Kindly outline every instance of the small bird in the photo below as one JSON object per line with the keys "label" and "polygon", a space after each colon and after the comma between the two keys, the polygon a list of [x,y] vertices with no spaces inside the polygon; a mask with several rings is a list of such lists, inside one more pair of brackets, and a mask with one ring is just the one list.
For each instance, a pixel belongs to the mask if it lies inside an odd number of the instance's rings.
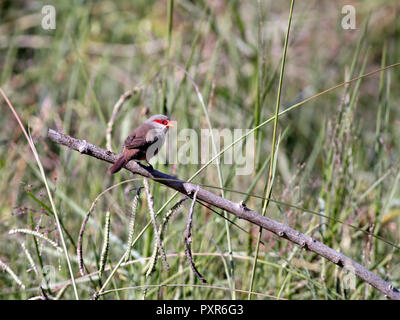
{"label": "small bird", "polygon": [[164,115],[154,115],[148,119],[141,125],[132,131],[132,132],[126,139],[124,143],[123,150],[121,154],[114,164],[110,167],[109,171],[112,175],[117,172],[126,164],[131,160],[144,160],[152,167],[149,160],[159,152],[165,140],[165,136],[169,128],[174,126],[173,125],[168,117]]}

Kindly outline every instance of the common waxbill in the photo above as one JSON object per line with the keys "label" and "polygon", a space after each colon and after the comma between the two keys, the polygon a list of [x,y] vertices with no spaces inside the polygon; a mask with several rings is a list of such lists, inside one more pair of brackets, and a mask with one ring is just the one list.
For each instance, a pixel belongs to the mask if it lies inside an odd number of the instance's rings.
{"label": "common waxbill", "polygon": [[121,154],[114,164],[110,167],[109,171],[112,175],[117,172],[127,163],[131,160],[144,160],[149,163],[150,158],[156,155],[161,148],[164,142],[166,134],[169,128],[173,126],[173,125],[168,117],[164,115],[154,115],[148,119],[141,125],[134,130],[132,132],[126,139],[124,143],[123,150]]}

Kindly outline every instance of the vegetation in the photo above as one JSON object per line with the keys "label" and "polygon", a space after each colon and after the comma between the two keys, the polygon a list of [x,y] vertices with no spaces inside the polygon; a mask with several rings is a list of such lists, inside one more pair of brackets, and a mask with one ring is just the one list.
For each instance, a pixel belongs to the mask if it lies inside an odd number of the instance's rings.
{"label": "vegetation", "polygon": [[[202,283],[193,272],[185,256],[185,232],[192,200],[183,201],[170,190],[149,180],[152,201],[148,201],[141,177],[131,176],[124,170],[114,176],[107,175],[108,165],[57,145],[46,140],[47,128],[53,128],[106,149],[108,124],[119,97],[132,89],[116,115],[111,137],[112,152],[118,153],[128,133],[152,114],[165,113],[177,122],[178,130],[192,128],[200,134],[200,129],[253,129],[280,112],[279,120],[269,122],[255,131],[254,171],[248,175],[236,175],[235,164],[211,163],[192,181],[233,201],[244,201],[248,207],[301,231],[352,258],[395,286],[400,287],[400,192],[399,188],[400,170],[400,67],[394,66],[331,90],[326,90],[346,81],[400,62],[400,5],[397,1],[371,0],[356,3],[356,29],[343,29],[342,3],[334,1],[297,1],[294,6],[287,46],[285,45],[291,1],[191,1],[187,0],[49,1],[7,0],[0,2],[0,86],[17,112],[17,118],[1,96],[0,144],[0,270],[0,299],[27,299],[32,298],[89,299],[103,287],[98,299],[338,299],[385,299],[382,294],[353,276],[350,269],[343,269],[284,240],[223,212],[215,212],[199,204],[194,205],[191,235],[193,261],[208,283]],[[155,168],[187,180],[205,164],[163,164],[152,161]],[[83,239],[83,259],[86,275],[79,274],[77,251],[80,228],[89,209],[91,213]],[[56,10],[56,29],[46,30],[42,27],[43,5],[53,5]],[[166,259],[152,260],[164,248]],[[149,203],[154,205],[155,221],[150,217]],[[25,135],[17,121],[19,116],[27,131]],[[36,157],[28,141],[31,137],[37,151]]]}

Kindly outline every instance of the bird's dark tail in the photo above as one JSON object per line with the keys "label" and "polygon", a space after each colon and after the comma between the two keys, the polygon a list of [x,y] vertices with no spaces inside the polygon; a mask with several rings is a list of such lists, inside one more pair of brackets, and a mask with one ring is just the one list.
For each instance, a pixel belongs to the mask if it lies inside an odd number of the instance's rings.
{"label": "bird's dark tail", "polygon": [[121,170],[121,169],[127,162],[123,154],[121,154],[121,155],[116,161],[109,169],[109,173],[112,174],[113,174]]}

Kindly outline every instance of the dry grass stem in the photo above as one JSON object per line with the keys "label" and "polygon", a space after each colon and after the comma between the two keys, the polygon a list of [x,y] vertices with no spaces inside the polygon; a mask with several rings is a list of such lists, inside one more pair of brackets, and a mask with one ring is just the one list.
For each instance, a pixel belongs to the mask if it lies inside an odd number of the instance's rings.
{"label": "dry grass stem", "polygon": [[192,237],[191,233],[193,216],[194,207],[196,200],[198,189],[194,192],[192,203],[189,212],[187,222],[187,226],[184,234],[185,244],[185,253],[188,261],[192,270],[199,280],[203,283],[207,283],[206,279],[203,276],[197,269],[194,262],[191,250]]}

